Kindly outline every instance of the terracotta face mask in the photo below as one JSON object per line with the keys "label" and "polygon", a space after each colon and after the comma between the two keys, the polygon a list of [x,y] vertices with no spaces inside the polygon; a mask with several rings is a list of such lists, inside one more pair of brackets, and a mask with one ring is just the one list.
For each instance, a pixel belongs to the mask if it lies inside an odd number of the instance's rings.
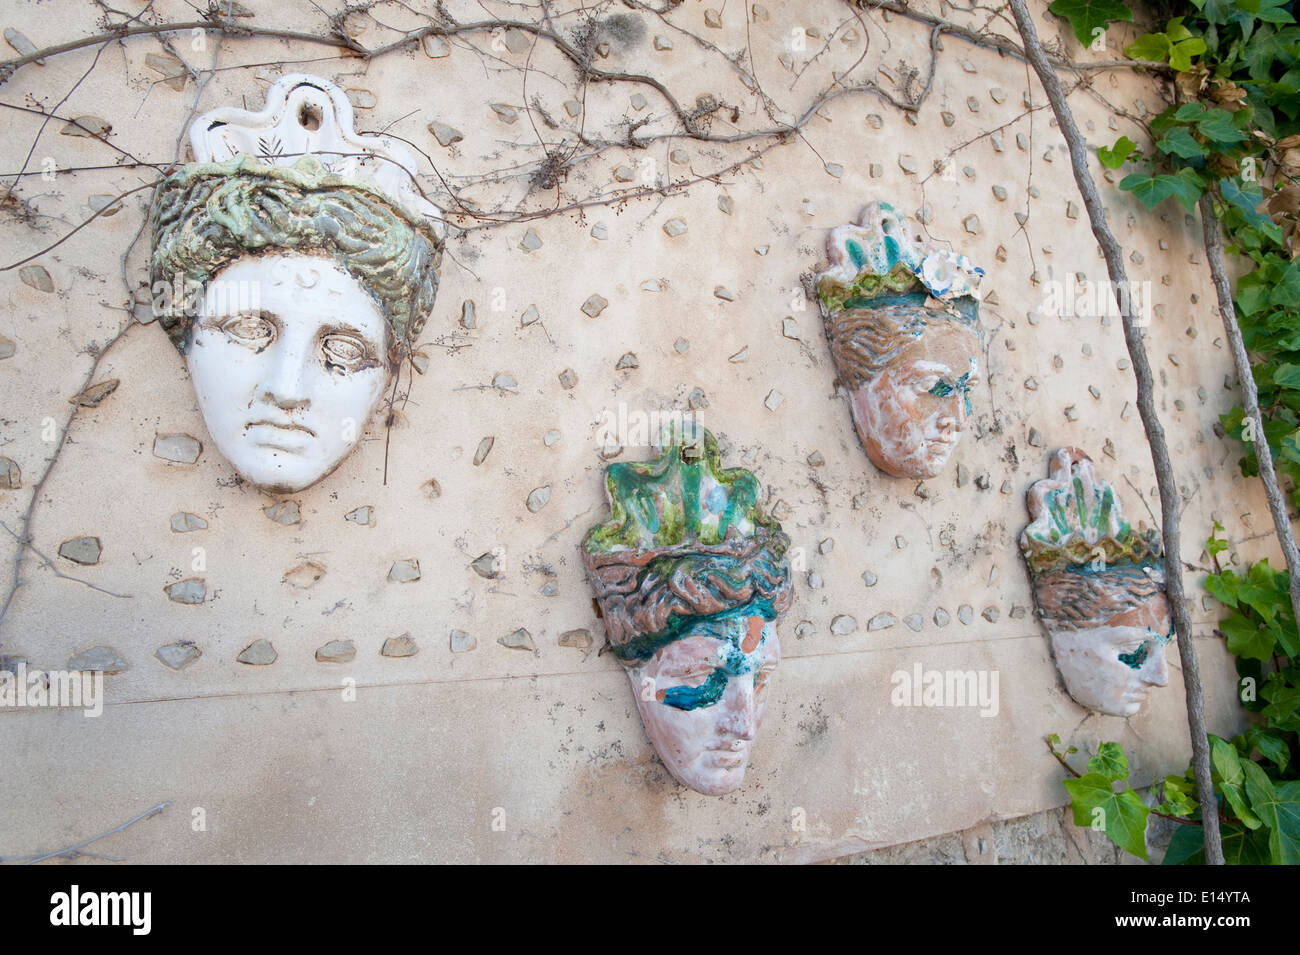
{"label": "terracotta face mask", "polygon": [[791,572],[785,556],[789,541],[777,522],[761,512],[757,480],[745,469],[722,469],[716,439],[702,428],[689,445],[670,435],[658,460],[610,465],[606,484],[614,517],[589,531],[581,552],[602,613],[614,655],[625,665],[647,736],[670,773],[687,787],[710,796],[732,792],[741,785],[766,704],[770,678],[780,658],[776,621],[792,600]]}
{"label": "terracotta face mask", "polygon": [[818,296],[838,379],[847,391],[855,430],[866,453],[875,465],[890,476],[923,478],[937,475],[947,464],[975,407],[981,351],[977,288],[982,273],[963,256],[934,247],[912,231],[910,224],[886,203],[873,203],[865,209],[858,223],[833,229],[827,245],[831,267],[818,276]]}
{"label": "terracotta face mask", "polygon": [[1078,449],[1064,448],[1052,455],[1048,478],[1034,483],[1027,494],[1032,521],[1023,531],[1019,543],[1030,570],[1036,603],[1050,637],[1054,658],[1066,688],[1074,701],[1097,712],[1126,717],[1138,714],[1151,688],[1168,684],[1166,649],[1174,631],[1165,591],[1159,535],[1135,531],[1124,520],[1112,486],[1096,476],[1091,460]]}

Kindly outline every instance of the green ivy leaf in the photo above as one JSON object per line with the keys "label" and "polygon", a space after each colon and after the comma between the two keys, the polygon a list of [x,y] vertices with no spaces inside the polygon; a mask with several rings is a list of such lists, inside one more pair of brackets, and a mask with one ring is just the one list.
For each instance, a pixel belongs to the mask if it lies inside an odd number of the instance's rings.
{"label": "green ivy leaf", "polygon": [[1119,781],[1127,778],[1129,774],[1129,765],[1127,757],[1121,745],[1114,742],[1102,742],[1096,754],[1090,758],[1087,767],[1088,772],[1102,775],[1113,781]]}
{"label": "green ivy leaf", "polygon": [[1245,775],[1239,755],[1235,747],[1229,742],[1211,734],[1209,738],[1211,745],[1211,755],[1214,780],[1235,814],[1242,824],[1251,829],[1258,828],[1262,823],[1252,810],[1244,789]]}
{"label": "green ivy leaf", "polygon": [[1113,170],[1121,167],[1136,148],[1136,144],[1126,136],[1121,136],[1112,147],[1102,146],[1098,148],[1098,157],[1103,166]]}
{"label": "green ivy leaf", "polygon": [[1146,824],[1150,811],[1131,788],[1117,794],[1112,791],[1112,780],[1100,773],[1090,772],[1076,779],[1063,780],[1063,784],[1072,797],[1073,821],[1078,826],[1091,827],[1095,818],[1094,811],[1099,808],[1105,834],[1119,847],[1144,860],[1148,859],[1145,837]]}
{"label": "green ivy leaf", "polygon": [[1119,185],[1122,190],[1131,191],[1148,209],[1152,209],[1173,195],[1172,176],[1154,176],[1144,173],[1133,173],[1123,179]]}
{"label": "green ivy leaf", "polygon": [[1189,70],[1194,57],[1206,52],[1207,47],[1205,41],[1198,37],[1173,44],[1169,53],[1169,63],[1172,68],[1181,72]]}
{"label": "green ivy leaf", "polygon": [[1233,655],[1247,659],[1266,660],[1272,656],[1275,639],[1273,633],[1266,627],[1261,627],[1251,620],[1240,614],[1234,614],[1219,622],[1219,628],[1225,635],[1227,648]]}
{"label": "green ivy leaf", "polygon": [[1198,158],[1206,155],[1205,149],[1191,134],[1190,129],[1186,126],[1176,126],[1162,139],[1156,143],[1157,148],[1168,154],[1174,154],[1185,159]]}
{"label": "green ivy leaf", "polygon": [[1162,33],[1148,33],[1141,36],[1124,50],[1125,55],[1131,59],[1155,62],[1165,62],[1168,58],[1171,46],[1169,37]]}
{"label": "green ivy leaf", "polygon": [[[1239,580],[1236,575],[1230,568],[1220,574],[1208,576],[1205,583],[1208,591],[1221,603],[1232,608],[1237,609],[1237,589],[1239,585]],[[1227,546],[1225,541],[1223,547]]]}
{"label": "green ivy leaf", "polygon": [[1272,731],[1261,727],[1255,727],[1247,733],[1249,744],[1277,766],[1279,774],[1284,773],[1290,761],[1290,748],[1287,742]]}
{"label": "green ivy leaf", "polygon": [[1219,181],[1219,190],[1223,199],[1241,212],[1247,223],[1257,228],[1265,227],[1271,223],[1271,219],[1266,214],[1255,211],[1264,200],[1262,189],[1258,182],[1246,183],[1236,178],[1226,178]]}
{"label": "green ivy leaf", "polygon": [[1069,21],[1079,42],[1086,47],[1094,41],[1097,29],[1104,30],[1111,21],[1132,21],[1133,13],[1122,0],[1054,0],[1049,9],[1054,15],[1062,17]]}
{"label": "green ivy leaf", "polygon": [[1248,760],[1243,763],[1246,791],[1251,801],[1252,807],[1269,831],[1269,845],[1271,860],[1274,864],[1300,865],[1300,781],[1280,782],[1276,786],[1256,763]]}
{"label": "green ivy leaf", "polygon": [[1210,141],[1223,144],[1232,144],[1244,141],[1246,137],[1234,123],[1232,113],[1222,109],[1210,109],[1201,117],[1196,120],[1197,130]]}

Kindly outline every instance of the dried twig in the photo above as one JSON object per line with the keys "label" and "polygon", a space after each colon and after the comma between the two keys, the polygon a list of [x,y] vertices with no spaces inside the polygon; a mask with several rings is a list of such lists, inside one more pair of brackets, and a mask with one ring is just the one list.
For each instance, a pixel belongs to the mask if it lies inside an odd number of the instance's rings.
{"label": "dried twig", "polygon": [[0,863],[22,862],[27,865],[32,865],[55,858],[75,859],[80,856],[91,856],[95,854],[80,852],[84,847],[125,830],[137,823],[158,814],[168,806],[171,802],[163,802],[118,826],[71,846],[52,852],[39,855],[16,857],[0,857]]}
{"label": "dried twig", "polygon": [[1224,865],[1216,801],[1211,778],[1209,743],[1204,711],[1203,691],[1184,589],[1179,520],[1179,493],[1163,428],[1156,410],[1152,372],[1133,307],[1121,247],[1107,224],[1105,210],[1087,164],[1087,145],[1075,122],[1061,84],[1042,47],[1025,0],[1009,0],[1029,60],[1044,87],[1069,150],[1072,168],[1095,236],[1102,249],[1122,317],[1125,338],[1136,381],[1138,407],[1151,450],[1161,501],[1163,536],[1166,559],[1166,588],[1174,619],[1182,663],[1195,775],[1203,819],[1207,864]]}

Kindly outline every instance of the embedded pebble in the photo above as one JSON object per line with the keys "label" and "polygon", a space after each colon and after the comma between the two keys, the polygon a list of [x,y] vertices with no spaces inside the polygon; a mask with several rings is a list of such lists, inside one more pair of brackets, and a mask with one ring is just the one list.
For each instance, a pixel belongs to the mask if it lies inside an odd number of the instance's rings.
{"label": "embedded pebble", "polygon": [[981,230],[980,221],[977,215],[971,214],[963,219],[963,227],[965,231],[971,234],[979,234]]}
{"label": "embedded pebble", "polygon": [[896,535],[894,539],[896,548],[899,549],[904,549],[907,545],[906,539],[901,535]]}
{"label": "embedded pebble", "polygon": [[616,181],[625,183],[635,180],[635,173],[633,169],[625,164],[619,166],[615,169],[613,174]]}
{"label": "embedded pebble", "polygon": [[1077,421],[1078,417],[1077,407],[1072,405],[1064,408],[1064,413],[1067,420],[1072,422]]}
{"label": "embedded pebble", "polygon": [[815,634],[815,628],[811,621],[803,620],[795,628],[794,632],[797,639],[804,639]]}
{"label": "embedded pebble", "polygon": [[551,487],[549,485],[536,488],[529,493],[526,502],[526,507],[530,513],[536,513],[546,506],[550,499],[551,495]]}
{"label": "embedded pebble", "polygon": [[185,642],[179,642],[159,647],[155,652],[154,656],[167,667],[175,671],[180,671],[197,661],[202,656],[201,652],[193,643]]}
{"label": "embedded pebble", "polygon": [[528,327],[537,322],[540,318],[540,314],[538,308],[535,304],[529,304],[521,314],[520,319],[520,323],[521,327]]}
{"label": "embedded pebble", "polygon": [[1019,605],[1014,605],[1010,611],[1009,616],[1014,619],[1023,619],[1026,615],[1026,607]]}
{"label": "embedded pebble", "polygon": [[131,668],[112,647],[104,646],[95,646],[79,653],[69,659],[66,669],[72,671],[96,671],[108,674],[114,674],[126,671]]}
{"label": "embedded pebble", "polygon": [[631,95],[630,99],[630,103],[634,110],[639,111],[644,110],[647,104],[647,100],[645,96],[639,92]]}
{"label": "embedded pebble", "polygon": [[869,621],[867,627],[868,631],[872,631],[891,628],[896,624],[896,618],[891,613],[883,612],[873,616]]}
{"label": "embedded pebble", "polygon": [[835,616],[831,622],[830,628],[832,633],[836,635],[847,635],[856,631],[858,627],[858,622],[852,615],[841,614]]}
{"label": "embedded pebble", "polygon": [[716,298],[724,301],[733,302],[736,300],[736,295],[728,288],[724,286],[716,286],[713,293]]}
{"label": "embedded pebble", "polygon": [[82,565],[92,565],[98,563],[102,552],[102,546],[100,541],[97,537],[85,536],[64,541],[60,546],[58,552],[61,557]]}
{"label": "embedded pebble", "polygon": [[732,214],[734,210],[734,201],[732,197],[725,195],[719,195],[717,199],[717,206],[719,210],[728,215]]}
{"label": "embedded pebble", "polygon": [[577,376],[573,369],[567,368],[557,376],[562,388],[566,390],[569,390],[575,387],[577,383]]}
{"label": "embedded pebble", "polygon": [[389,582],[398,583],[403,583],[417,581],[421,578],[421,574],[418,560],[414,558],[396,560],[392,565],[387,578]]}
{"label": "embedded pebble", "polygon": [[910,614],[904,618],[904,622],[908,628],[915,632],[921,631],[924,626],[924,622],[923,617],[919,614]]}
{"label": "embedded pebble", "polygon": [[822,467],[825,463],[825,459],[820,451],[813,451],[806,459],[808,465],[814,467]]}
{"label": "embedded pebble", "polygon": [[974,618],[974,612],[972,606],[963,604],[959,607],[958,614],[959,621],[964,625],[968,625],[972,623]]}
{"label": "embedded pebble", "polygon": [[447,147],[464,139],[463,132],[451,126],[438,121],[433,121],[428,124],[428,128],[440,145]]}
{"label": "embedded pebble", "polygon": [[187,434],[157,434],[153,446],[153,455],[162,459],[178,463],[192,464],[196,462],[202,451],[202,444],[195,438]]}
{"label": "embedded pebble", "polygon": [[107,135],[112,129],[111,123],[99,117],[91,115],[84,115],[73,118],[59,131],[62,135],[78,137],[101,137]]}
{"label": "embedded pebble", "polygon": [[322,566],[312,561],[308,561],[296,566],[285,573],[281,581],[288,584],[296,589],[311,589],[324,575],[325,571]]}
{"label": "embedded pebble", "polygon": [[450,650],[454,653],[466,652],[474,650],[477,644],[475,638],[471,635],[459,629],[452,629],[450,632]]}
{"label": "embedded pebble", "polygon": [[815,590],[820,589],[824,586],[824,581],[821,574],[815,571],[809,573],[807,576],[807,584],[809,588]]}
{"label": "embedded pebble", "polygon": [[381,655],[386,657],[395,658],[409,657],[418,653],[418,645],[408,632],[396,637],[387,638],[381,647]]}
{"label": "embedded pebble", "polygon": [[435,479],[431,478],[422,485],[421,489],[428,498],[432,500],[438,499],[442,493],[440,483]]}
{"label": "embedded pebble", "polygon": [[561,438],[561,432],[556,429],[550,429],[543,435],[543,442],[545,446],[550,447],[556,444]]}
{"label": "embedded pebble", "polygon": [[281,501],[263,508],[263,513],[273,522],[286,526],[300,523],[300,513],[299,504],[295,501]]}
{"label": "embedded pebble", "polygon": [[571,118],[576,118],[582,113],[582,104],[578,99],[572,99],[565,100],[563,106],[565,110]]}
{"label": "embedded pebble", "polygon": [[991,623],[996,623],[999,618],[999,609],[993,606],[990,606],[985,608],[981,615],[985,620]]}
{"label": "embedded pebble", "polygon": [[0,360],[11,358],[16,353],[16,343],[12,340],[4,336],[0,336]]}
{"label": "embedded pebble", "polygon": [[518,649],[536,652],[536,648],[531,634],[527,629],[521,628],[511,633],[498,639],[498,644],[511,649]]}
{"label": "embedded pebble", "polygon": [[543,245],[542,241],[536,231],[530,227],[526,231],[519,245],[520,249],[529,252],[534,251]]}
{"label": "embedded pebble", "polygon": [[190,578],[164,586],[164,589],[169,599],[178,603],[193,605],[202,604],[206,598],[206,584],[202,578]]}
{"label": "embedded pebble", "polygon": [[270,665],[276,661],[278,654],[269,640],[263,638],[255,641],[240,652],[236,658],[237,662],[249,665]]}
{"label": "embedded pebble", "polygon": [[518,117],[517,110],[509,105],[497,103],[491,104],[491,108],[500,120],[506,124],[512,124],[516,122]]}
{"label": "embedded pebble", "polygon": [[955,122],[955,116],[950,112],[944,111],[940,114],[943,124],[947,127],[951,127]]}
{"label": "embedded pebble", "polygon": [[470,566],[479,576],[488,579],[497,579],[502,571],[496,554],[489,552],[481,555],[472,562]]}
{"label": "embedded pebble", "polygon": [[422,45],[425,54],[431,58],[444,58],[450,55],[451,51],[450,44],[444,36],[427,35],[423,38]]}
{"label": "embedded pebble", "polygon": [[720,11],[713,9],[706,9],[704,14],[705,26],[716,29],[721,29],[722,25],[721,15]]}
{"label": "embedded pebble", "polygon": [[918,161],[914,156],[907,154],[899,155],[898,165],[907,173],[914,174],[918,171],[919,167]]}
{"label": "embedded pebble", "polygon": [[585,629],[576,629],[563,632],[557,640],[559,646],[587,651],[593,646],[593,639],[591,633]]}
{"label": "embedded pebble", "polygon": [[1028,443],[1034,447],[1045,447],[1045,442],[1043,436],[1036,428],[1031,428],[1028,437]]}
{"label": "embedded pebble", "polygon": [[477,327],[476,318],[476,306],[473,300],[464,300],[462,304],[462,311],[460,321],[461,326],[466,329],[474,329]]}
{"label": "embedded pebble", "polygon": [[933,621],[937,627],[944,628],[950,623],[950,615],[943,607],[937,608],[933,616]]}
{"label": "embedded pebble", "polygon": [[728,360],[731,363],[742,363],[747,361],[749,356],[749,347],[745,346],[740,350],[729,357]]}
{"label": "embedded pebble", "polygon": [[318,662],[329,663],[344,663],[354,661],[356,654],[355,642],[350,639],[336,639],[328,642],[315,651],[315,658]]}
{"label": "embedded pebble", "polygon": [[484,462],[490,453],[494,445],[495,440],[495,436],[487,436],[482,438],[476,450],[473,460],[473,466],[479,466]]}
{"label": "embedded pebble", "polygon": [[670,161],[676,164],[685,164],[689,162],[689,156],[686,150],[681,148],[676,148],[670,151],[669,157]]}
{"label": "embedded pebble", "polygon": [[653,42],[654,49],[658,51],[665,51],[673,49],[673,43],[670,39],[662,35],[655,35]]}
{"label": "embedded pebble", "polygon": [[789,339],[797,341],[801,339],[798,322],[792,317],[787,316],[783,319],[782,326],[782,332],[783,336]]}
{"label": "embedded pebble", "polygon": [[604,222],[595,223],[590,231],[591,236],[598,240],[606,240],[608,237],[608,228]]}
{"label": "embedded pebble", "polygon": [[591,294],[581,307],[581,310],[588,316],[593,318],[598,317],[609,304],[608,300],[598,294]]}
{"label": "embedded pebble", "polygon": [[185,533],[208,528],[208,522],[197,515],[187,512],[177,512],[170,516],[170,527],[173,532],[180,533]]}
{"label": "embedded pebble", "polygon": [[632,352],[628,352],[621,356],[616,365],[616,370],[627,370],[639,368],[639,360],[636,354]]}
{"label": "embedded pebble", "polygon": [[368,526],[374,526],[374,507],[366,505],[356,508],[348,512],[344,516],[345,520],[359,525]]}
{"label": "embedded pebble", "polygon": [[677,237],[687,232],[686,222],[679,218],[673,218],[666,221],[663,226],[663,231],[671,237]]}
{"label": "embedded pebble", "polygon": [[55,288],[52,278],[49,273],[42,265],[28,265],[19,270],[19,278],[25,285],[46,293],[53,293]]}
{"label": "embedded pebble", "polygon": [[770,411],[776,411],[784,401],[784,397],[782,393],[773,388],[768,394],[764,401],[764,406]]}
{"label": "embedded pebble", "polygon": [[693,388],[688,397],[688,407],[693,410],[697,410],[703,408],[707,408],[709,404],[707,397],[703,390],[698,386]]}
{"label": "embedded pebble", "polygon": [[955,483],[958,488],[965,486],[970,481],[970,473],[968,468],[964,465],[959,463],[956,470]]}
{"label": "embedded pebble", "polygon": [[1005,201],[1008,196],[1008,192],[1006,188],[1000,185],[993,185],[992,190],[993,194],[998,201]]}

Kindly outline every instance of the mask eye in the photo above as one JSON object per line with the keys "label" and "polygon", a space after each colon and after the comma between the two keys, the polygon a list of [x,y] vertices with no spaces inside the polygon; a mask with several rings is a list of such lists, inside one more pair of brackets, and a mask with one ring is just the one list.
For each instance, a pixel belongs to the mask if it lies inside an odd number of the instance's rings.
{"label": "mask eye", "polygon": [[928,393],[940,398],[944,398],[950,396],[954,391],[954,387],[952,383],[943,379],[938,379],[932,386],[927,389]]}
{"label": "mask eye", "polygon": [[1117,658],[1127,666],[1135,670],[1140,669],[1146,661],[1149,655],[1150,641],[1145,641],[1131,652],[1127,653],[1120,653]]}
{"label": "mask eye", "polygon": [[270,319],[258,314],[242,314],[229,319],[219,327],[231,341],[259,351],[270,344],[276,338],[276,326]]}
{"label": "mask eye", "polygon": [[365,344],[355,337],[341,334],[333,334],[326,337],[322,343],[322,349],[323,355],[327,362],[347,368],[355,367],[368,357],[368,350]]}

